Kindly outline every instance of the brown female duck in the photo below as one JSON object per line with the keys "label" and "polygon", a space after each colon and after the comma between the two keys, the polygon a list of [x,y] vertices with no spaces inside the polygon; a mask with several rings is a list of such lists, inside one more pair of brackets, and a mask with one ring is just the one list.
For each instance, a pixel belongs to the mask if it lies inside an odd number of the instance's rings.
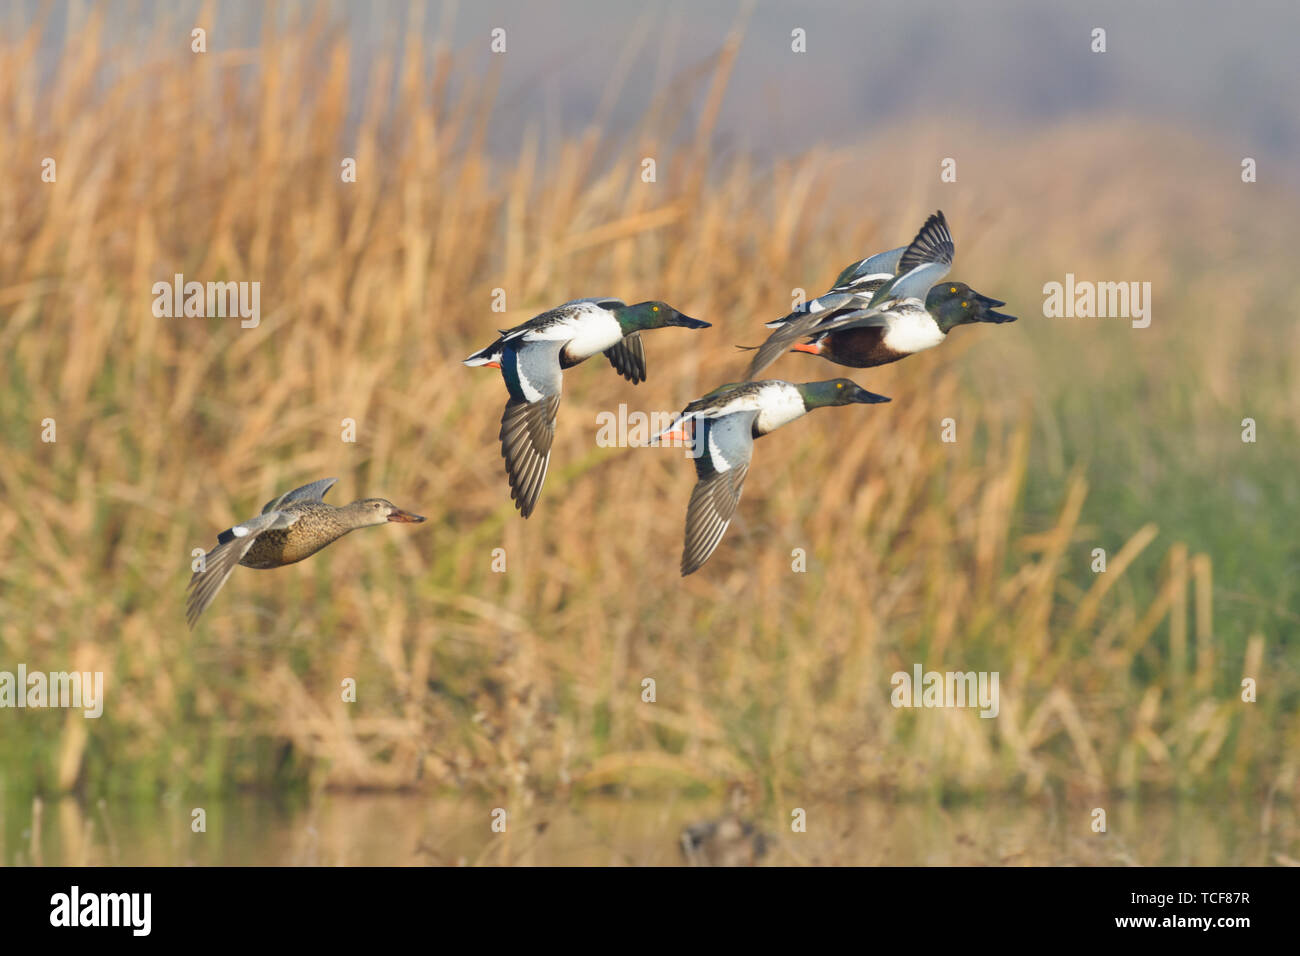
{"label": "brown female duck", "polygon": [[200,570],[193,574],[188,587],[187,620],[191,628],[221,588],[237,564],[257,569],[277,568],[303,560],[355,529],[392,522],[413,523],[423,522],[426,518],[401,510],[387,500],[376,498],[360,499],[340,508],[323,502],[323,497],[336,482],[337,478],[327,478],[300,487],[268,502],[257,517],[234,526],[218,535],[218,545],[205,555]]}

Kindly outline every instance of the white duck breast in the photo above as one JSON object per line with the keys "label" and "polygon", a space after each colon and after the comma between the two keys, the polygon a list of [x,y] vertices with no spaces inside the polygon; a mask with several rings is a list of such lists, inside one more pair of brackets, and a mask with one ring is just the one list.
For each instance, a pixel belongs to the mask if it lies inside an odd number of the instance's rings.
{"label": "white duck breast", "polygon": [[760,434],[766,434],[806,414],[807,410],[803,397],[795,386],[785,382],[774,382],[763,389],[760,398],[760,408],[755,424]]}
{"label": "white duck breast", "polygon": [[882,343],[888,348],[898,352],[911,353],[934,347],[943,342],[945,337],[944,333],[922,304],[909,302],[905,305],[890,310],[890,318]]}

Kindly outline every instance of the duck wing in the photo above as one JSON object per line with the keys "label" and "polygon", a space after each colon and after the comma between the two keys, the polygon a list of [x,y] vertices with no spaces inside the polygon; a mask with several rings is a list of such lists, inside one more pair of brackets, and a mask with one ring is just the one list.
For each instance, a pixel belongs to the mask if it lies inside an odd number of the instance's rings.
{"label": "duck wing", "polygon": [[753,380],[790,348],[798,340],[811,333],[827,317],[825,312],[803,314],[784,323],[759,346],[746,372],[746,380]]}
{"label": "duck wing", "polygon": [[[189,583],[186,609],[187,623],[192,631],[200,616],[222,587],[227,579],[261,534],[274,528],[287,528],[298,520],[299,514],[272,510],[224,531],[218,537],[218,545],[204,556],[204,570],[194,572]],[[337,479],[325,479],[331,484]]]}
{"label": "duck wing", "polygon": [[870,301],[871,306],[879,306],[891,299],[915,298],[924,299],[931,286],[939,282],[951,268],[955,254],[955,247],[944,213],[940,210],[928,218],[900,258],[896,276],[879,287]]}
{"label": "duck wing", "polygon": [[322,501],[324,496],[338,480],[337,478],[326,478],[308,484],[288,492],[266,503],[261,512],[263,514],[278,510],[291,503],[309,501]]}
{"label": "duck wing", "polygon": [[646,380],[646,363],[643,344],[638,331],[625,336],[618,344],[603,352],[615,370],[633,384],[637,384]]}
{"label": "duck wing", "polygon": [[513,501],[524,518],[529,517],[534,509],[546,476],[560,398],[558,393],[530,402],[511,397],[506,406],[501,421],[500,439]]}
{"label": "duck wing", "polygon": [[939,210],[928,218],[901,257],[896,270],[897,274],[903,276],[920,266],[930,264],[939,264],[951,266],[955,255],[954,241],[942,210]]}
{"label": "duck wing", "polygon": [[562,386],[561,356],[569,340],[555,338],[536,341],[509,341],[501,352],[501,362],[503,377],[511,398],[519,401],[533,402],[551,395],[559,396]]}
{"label": "duck wing", "polygon": [[866,280],[879,279],[883,281],[897,274],[899,265],[908,247],[904,246],[863,259],[845,268],[836,279],[832,287],[832,291],[843,290],[858,290]]}
{"label": "duck wing", "polygon": [[513,500],[525,519],[532,513],[546,475],[562,387],[561,354],[568,340],[545,339],[540,341],[522,341],[508,342],[502,354],[502,371],[510,396],[502,416],[499,436]]}
{"label": "duck wing", "polygon": [[774,331],[763,344],[759,346],[746,374],[746,380],[753,380],[801,338],[824,330],[835,318],[848,312],[860,311],[866,308],[870,300],[868,295],[861,295],[848,292],[833,292],[822,296],[808,304],[810,311],[791,314],[779,323]]}
{"label": "duck wing", "polygon": [[698,479],[688,504],[681,569],[682,577],[691,574],[706,562],[720,543],[735,513],[752,456],[753,442],[752,429],[759,411],[747,408],[720,417],[697,417],[696,466]]}
{"label": "duck wing", "polygon": [[587,297],[573,300],[562,305],[561,307],[576,305],[582,303],[593,303],[603,309],[610,311],[617,309],[626,308],[626,304],[623,300],[613,297]]}
{"label": "duck wing", "polygon": [[865,289],[835,288],[814,299],[810,300],[802,307],[779,319],[764,324],[768,328],[780,328],[789,323],[795,322],[810,315],[820,315],[830,311],[835,311],[860,300],[864,306],[876,288],[889,277],[874,277]]}

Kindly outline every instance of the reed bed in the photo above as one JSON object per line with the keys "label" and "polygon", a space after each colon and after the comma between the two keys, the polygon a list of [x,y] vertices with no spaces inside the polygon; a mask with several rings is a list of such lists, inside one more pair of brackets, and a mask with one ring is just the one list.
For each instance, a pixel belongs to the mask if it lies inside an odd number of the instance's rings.
{"label": "reed bed", "polygon": [[[1220,567],[1213,547],[1188,542],[1232,515],[1166,528],[1153,519],[1163,481],[1257,482],[1252,527],[1280,523],[1295,494],[1267,490],[1295,460],[1297,331],[1274,321],[1280,228],[1260,212],[1282,200],[1246,194],[1190,134],[1120,117],[1086,117],[1046,130],[1007,129],[1015,159],[972,141],[950,193],[893,147],[945,142],[935,125],[871,131],[860,148],[769,158],[713,148],[712,126],[729,61],[681,78],[629,135],[594,125],[566,139],[537,121],[513,156],[486,149],[498,76],[479,59],[407,45],[402,60],[374,60],[364,103],[349,100],[349,41],[319,23],[266,28],[258,47],[193,55],[159,39],[145,55],[109,44],[94,9],[70,36],[53,77],[38,76],[39,25],[0,40],[0,350],[9,375],[0,396],[0,665],[105,671],[105,716],[11,710],[0,738],[0,785],[43,793],[209,793],[236,787],[466,790],[519,801],[604,790],[747,786],[782,805],[869,790],[895,794],[1224,791],[1294,795],[1300,745],[1293,589],[1259,596],[1247,582],[1265,565]],[[596,447],[597,415],[619,407],[667,412],[740,373],[764,321],[788,311],[794,285],[819,293],[847,261],[899,243],[937,205],[955,226],[961,278],[1011,303],[1018,325],[962,329],[940,350],[855,377],[893,404],[822,411],[760,442],[738,518],[712,562],[686,581],[676,572],[692,469],[678,449]],[[498,376],[458,364],[493,334],[560,301],[593,293],[664,300],[716,327],[648,334],[649,382],[634,388],[595,360],[568,372],[550,476],[536,515],[525,523],[511,509],[495,437],[504,393]],[[337,474],[337,501],[378,494],[432,518],[425,526],[365,532],[289,570],[235,573],[193,635],[182,614],[191,551],[284,489]],[[1040,284],[1065,272],[1154,282],[1161,314],[1141,339],[1120,320],[1043,320]],[[889,675],[920,662],[929,670],[999,671],[1002,711],[893,709]],[[152,286],[178,272],[195,281],[261,281],[261,320],[154,317]],[[771,374],[807,381],[840,371],[806,356],[788,356]],[[1236,421],[1251,413],[1270,438],[1243,458]],[[1229,270],[1240,310],[1210,314],[1224,278]],[[1259,701],[1240,700],[1242,676],[1260,680]],[[57,183],[39,181],[44,156],[57,158]],[[1109,552],[1105,575],[1088,569],[1096,546]],[[357,182],[340,181],[341,158],[356,158]],[[941,421],[956,419],[958,442],[940,442]],[[357,679],[357,703],[340,701],[343,679]],[[42,419],[56,419],[57,442],[41,442]],[[654,184],[639,178],[645,156],[658,162]],[[341,441],[344,418],[357,422],[356,443]],[[1272,342],[1245,334],[1268,320]]]}

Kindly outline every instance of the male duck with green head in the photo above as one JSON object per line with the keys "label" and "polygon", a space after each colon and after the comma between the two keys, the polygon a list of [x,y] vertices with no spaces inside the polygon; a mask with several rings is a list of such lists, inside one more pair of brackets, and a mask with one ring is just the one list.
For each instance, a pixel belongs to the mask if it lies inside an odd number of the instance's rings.
{"label": "male duck with green head", "polygon": [[840,274],[833,288],[798,311],[767,325],[777,330],[759,347],[747,376],[752,379],[788,349],[822,356],[837,364],[859,368],[887,364],[942,343],[953,327],[974,322],[1016,322],[1016,317],[994,311],[1006,303],[983,295],[961,282],[939,282],[951,266],[956,248],[941,210],[927,220],[911,244],[853,263]]}
{"label": "male duck with green head", "polygon": [[700,329],[709,327],[709,323],[688,317],[662,302],[648,301],[630,305],[612,297],[574,299],[509,330],[503,330],[500,339],[464,360],[466,365],[500,368],[510,397],[502,417],[500,436],[513,501],[525,519],[533,512],[547,471],[562,383],[562,371],[602,351],[616,371],[635,384],[646,379],[646,362],[640,332],[670,326]]}
{"label": "male duck with green head", "polygon": [[797,384],[776,380],[753,381],[724,385],[688,405],[657,441],[669,439],[689,442],[694,454],[698,479],[688,504],[681,574],[687,576],[700,568],[717,548],[735,513],[752,456],[754,440],[818,408],[860,403],[867,404],[889,402],[889,398],[866,391],[850,380],[842,379]]}

